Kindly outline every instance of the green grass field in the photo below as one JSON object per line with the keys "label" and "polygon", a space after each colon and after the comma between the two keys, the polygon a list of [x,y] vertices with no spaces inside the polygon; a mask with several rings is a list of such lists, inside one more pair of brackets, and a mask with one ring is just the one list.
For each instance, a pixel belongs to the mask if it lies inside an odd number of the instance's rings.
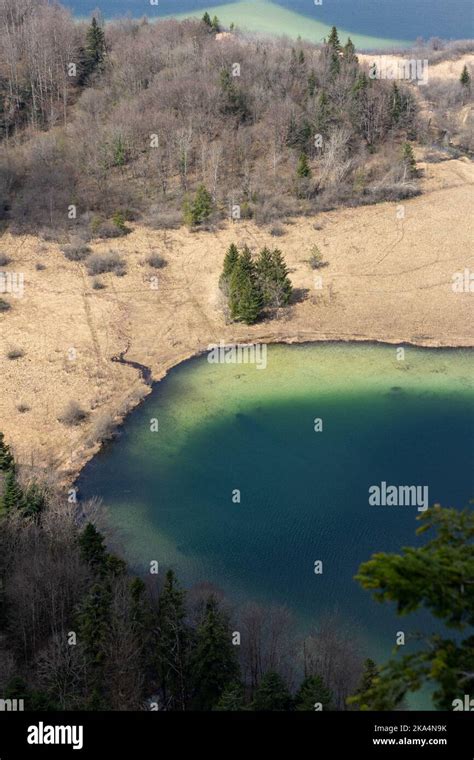
{"label": "green grass field", "polygon": [[[255,32],[259,32],[274,35],[285,35],[292,38],[300,36],[304,39],[319,44],[328,34],[330,27],[324,23],[317,21],[318,7],[314,5],[314,19],[305,16],[277,5],[268,0],[240,0],[232,4],[211,6],[206,9],[211,16],[217,15],[223,26],[228,27],[233,21],[240,29]],[[349,35],[358,50],[367,50],[408,47],[410,43],[405,40],[400,40],[374,37],[353,33],[349,30],[339,29],[339,35],[343,44]],[[203,10],[192,14],[188,13],[178,14],[176,18],[197,17],[202,18]]]}

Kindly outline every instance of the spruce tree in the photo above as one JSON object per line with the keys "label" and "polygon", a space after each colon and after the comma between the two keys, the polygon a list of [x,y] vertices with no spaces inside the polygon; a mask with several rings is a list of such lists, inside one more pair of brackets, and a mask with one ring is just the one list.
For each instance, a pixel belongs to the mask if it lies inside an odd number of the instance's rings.
{"label": "spruce tree", "polygon": [[341,46],[336,26],[332,26],[332,28],[328,40],[327,44],[332,47],[334,51],[339,52],[341,51]]}
{"label": "spruce tree", "polygon": [[346,44],[343,49],[343,55],[344,61],[350,63],[354,63],[358,61],[357,57],[355,54],[355,47],[350,37],[349,37]]}
{"label": "spruce tree", "polygon": [[302,152],[299,158],[296,171],[297,177],[301,179],[306,178],[311,178],[311,170],[306,153]]}
{"label": "spruce tree", "polygon": [[27,489],[24,495],[22,511],[26,516],[36,515],[40,513],[44,510],[46,503],[46,495],[44,490],[36,483],[32,483]]}
{"label": "spruce tree", "polygon": [[100,572],[105,570],[107,561],[107,553],[105,545],[105,539],[92,523],[87,524],[79,537],[78,542],[80,548],[81,558],[95,570]]}
{"label": "spruce tree", "polygon": [[236,683],[227,687],[222,694],[214,709],[217,711],[242,711],[244,708],[244,690],[242,684]]}
{"label": "spruce tree", "polygon": [[15,469],[13,467],[8,470],[5,477],[3,493],[1,501],[2,507],[7,511],[21,508],[23,505],[23,494],[16,477]]}
{"label": "spruce tree", "polygon": [[460,82],[462,86],[468,88],[470,85],[471,81],[471,77],[468,70],[467,65],[464,65],[460,78]]}
{"label": "spruce tree", "polygon": [[231,633],[226,615],[219,608],[217,600],[214,596],[210,596],[207,602],[204,617],[196,632],[196,646],[192,662],[192,679],[194,686],[194,707],[199,710],[211,710],[216,706],[224,691],[227,687],[239,680],[239,668],[234,647],[231,640]]}
{"label": "spruce tree", "polygon": [[250,708],[255,711],[289,711],[292,707],[292,700],[291,695],[286,684],[280,675],[275,672],[270,671],[265,674],[256,690],[253,702]]}
{"label": "spruce tree", "polygon": [[86,76],[90,76],[93,72],[101,66],[105,57],[105,37],[104,32],[98,23],[94,16],[86,34],[86,41],[84,59],[84,64]]}
{"label": "spruce tree", "polygon": [[215,15],[212,20],[211,25],[212,30],[217,33],[220,31],[220,26],[218,17]]}
{"label": "spruce tree", "polygon": [[0,472],[6,472],[12,468],[14,464],[14,459],[9,447],[4,440],[4,434],[0,431]]}
{"label": "spruce tree", "polygon": [[409,177],[414,177],[416,174],[416,161],[413,149],[410,143],[404,142],[402,150],[402,160],[405,167],[407,173]]}
{"label": "spruce tree", "polygon": [[241,321],[247,324],[254,324],[259,317],[262,305],[262,298],[261,293],[256,281],[255,268],[251,259],[251,255],[249,250],[245,248],[235,266],[229,281],[229,307],[231,319],[235,321]]}
{"label": "spruce tree", "polygon": [[190,226],[198,226],[206,222],[209,218],[213,209],[213,203],[211,194],[207,190],[204,184],[200,184],[197,190],[193,201],[185,200],[184,207],[184,221]]}
{"label": "spruce tree", "polygon": [[295,697],[295,709],[298,711],[314,711],[317,709],[327,710],[331,709],[332,699],[332,693],[325,685],[320,676],[308,676],[303,681]]}
{"label": "spruce tree", "polygon": [[179,586],[174,573],[171,569],[167,571],[164,586],[159,599],[157,660],[159,677],[165,704],[172,709],[185,710],[187,701],[189,644],[189,634],[185,621],[186,614],[185,607],[185,593]]}
{"label": "spruce tree", "polygon": [[212,25],[212,24],[210,16],[208,12],[206,11],[203,16],[202,19],[203,23],[207,25],[210,29]]}
{"label": "spruce tree", "polygon": [[76,622],[79,642],[85,657],[87,668],[88,694],[86,708],[93,710],[107,709],[105,671],[107,652],[107,644],[110,633],[111,607],[112,596],[109,582],[102,581],[93,584],[86,595],[82,597],[77,614]]}
{"label": "spruce tree", "polygon": [[230,277],[237,262],[239,258],[239,254],[236,244],[232,243],[229,248],[226,254],[224,261],[223,272],[223,276],[226,280]]}
{"label": "spruce tree", "polygon": [[311,97],[315,94],[317,81],[316,76],[314,71],[311,71],[308,77],[307,87],[308,95]]}

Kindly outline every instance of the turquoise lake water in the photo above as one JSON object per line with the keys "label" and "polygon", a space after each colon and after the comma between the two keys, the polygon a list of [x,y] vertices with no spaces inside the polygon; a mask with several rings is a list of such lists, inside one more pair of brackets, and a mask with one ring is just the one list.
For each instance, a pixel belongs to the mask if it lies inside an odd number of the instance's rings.
{"label": "turquoise lake water", "polygon": [[[465,39],[473,36],[473,7],[470,0],[388,0],[323,0],[321,5],[315,6],[312,0],[273,0],[276,4],[307,17],[330,25],[334,24],[355,34],[384,38],[412,41],[421,36],[426,39],[437,36],[447,39]],[[77,16],[87,16],[99,7],[107,19],[128,14],[137,18],[145,15],[156,17],[198,12],[218,6],[233,5],[233,0],[214,0],[207,3],[203,0],[159,0],[158,5],[151,5],[148,0],[66,0],[62,3],[70,7]],[[246,19],[239,16],[235,20],[243,26]]]}
{"label": "turquoise lake water", "polygon": [[[122,550],[132,564],[146,569],[152,559],[174,568],[186,586],[207,580],[221,587],[232,601],[250,600],[286,605],[293,611],[301,628],[307,629],[322,613],[337,611],[353,628],[375,658],[388,658],[401,623],[390,607],[379,605],[352,580],[360,564],[376,551],[399,551],[402,546],[416,544],[417,506],[369,506],[368,488],[381,483],[428,486],[430,504],[464,507],[474,495],[472,460],[474,437],[473,352],[406,348],[405,359],[398,361],[395,346],[324,344],[299,346],[269,346],[266,370],[249,364],[209,364],[205,355],[176,367],[126,420],[121,436],[102,451],[84,470],[79,482],[81,497],[101,496],[108,510],[108,521]],[[432,626],[427,616],[404,618],[401,630]],[[323,560],[323,575],[314,574],[314,561]],[[322,419],[322,432],[315,432],[314,419]],[[240,503],[233,503],[234,489],[240,489]]]}

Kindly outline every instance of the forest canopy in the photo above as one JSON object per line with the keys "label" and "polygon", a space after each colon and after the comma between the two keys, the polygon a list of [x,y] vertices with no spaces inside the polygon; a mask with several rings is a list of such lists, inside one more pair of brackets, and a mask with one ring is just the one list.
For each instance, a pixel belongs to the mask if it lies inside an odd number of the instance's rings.
{"label": "forest canopy", "polygon": [[218,40],[214,29],[203,21],[163,20],[157,23],[128,19],[104,24],[100,17],[78,24],[64,8],[41,0],[18,2],[3,0],[0,4],[0,170],[1,214],[13,229],[100,233],[101,225],[120,213],[125,220],[139,219],[154,226],[175,226],[185,221],[192,226],[205,226],[226,218],[252,218],[258,223],[283,221],[295,214],[312,213],[346,203],[354,204],[406,197],[417,192],[403,152],[403,144],[415,140],[419,126],[415,99],[405,84],[372,79],[358,61],[352,42],[340,39],[335,28],[325,44],[318,46],[300,41],[245,36],[235,31]]}

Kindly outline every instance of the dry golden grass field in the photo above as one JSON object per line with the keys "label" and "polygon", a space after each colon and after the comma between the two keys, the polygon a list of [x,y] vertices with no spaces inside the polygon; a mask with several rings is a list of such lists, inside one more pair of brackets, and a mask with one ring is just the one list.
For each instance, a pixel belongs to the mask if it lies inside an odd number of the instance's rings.
{"label": "dry golden grass field", "polygon": [[[409,342],[426,346],[472,346],[472,292],[453,292],[453,274],[473,267],[472,236],[473,165],[465,158],[425,164],[421,161],[423,194],[408,201],[333,211],[286,225],[284,237],[273,238],[268,230],[249,223],[228,224],[216,232],[156,231],[137,226],[124,239],[91,243],[94,252],[117,248],[128,262],[126,276],[101,275],[105,289],[95,290],[83,264],[67,261],[59,246],[32,237],[4,236],[0,248],[13,259],[7,269],[24,273],[25,287],[23,298],[7,297],[13,308],[0,316],[0,346],[2,389],[0,397],[0,425],[20,464],[37,469],[56,467],[67,482],[98,449],[101,436],[111,420],[118,422],[148,391],[137,370],[111,361],[112,357],[129,348],[125,358],[150,366],[154,381],[160,379],[171,367],[218,341],[268,341],[372,340],[395,343]],[[291,279],[300,296],[297,302],[277,318],[251,327],[226,323],[220,301],[218,282],[226,249],[231,242],[246,243],[255,251],[266,245],[281,247],[289,266]],[[73,399],[90,415],[82,425],[69,427],[57,420],[67,403]],[[311,245],[318,244],[328,265],[314,273],[307,262]],[[151,250],[159,251],[168,262],[163,270],[152,269],[145,261]],[[12,349],[21,349],[25,355],[12,360],[6,357]]]}

